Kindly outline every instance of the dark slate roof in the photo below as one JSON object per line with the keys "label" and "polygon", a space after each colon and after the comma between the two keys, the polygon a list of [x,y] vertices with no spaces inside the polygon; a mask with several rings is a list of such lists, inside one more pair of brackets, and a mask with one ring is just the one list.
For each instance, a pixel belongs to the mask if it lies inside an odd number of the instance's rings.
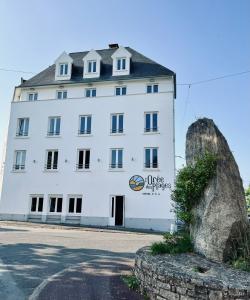
{"label": "dark slate roof", "polygon": [[90,51],[71,53],[68,54],[73,58],[72,75],[70,80],[55,81],[55,64],[49,67],[41,72],[30,79],[23,82],[19,87],[29,87],[59,84],[76,83],[86,83],[102,81],[115,81],[149,77],[168,76],[175,76],[174,72],[159,64],[141,54],[133,49],[129,47],[125,47],[132,55],[131,59],[130,74],[121,76],[112,76],[112,60],[111,55],[118,49],[110,49],[96,50],[102,58],[101,65],[101,73],[99,78],[83,78],[83,57]]}

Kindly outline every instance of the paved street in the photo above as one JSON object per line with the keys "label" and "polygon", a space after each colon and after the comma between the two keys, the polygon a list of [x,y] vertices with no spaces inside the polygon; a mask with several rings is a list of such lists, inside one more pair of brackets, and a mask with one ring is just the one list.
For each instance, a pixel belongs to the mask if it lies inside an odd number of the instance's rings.
{"label": "paved street", "polygon": [[58,226],[8,222],[0,222],[0,299],[12,300],[35,299],[80,299],[95,300],[121,299],[138,300],[143,298],[128,290],[120,278],[120,274],[128,272],[133,263],[134,252],[139,248],[161,239],[160,235],[150,234],[80,228],[73,228]]}

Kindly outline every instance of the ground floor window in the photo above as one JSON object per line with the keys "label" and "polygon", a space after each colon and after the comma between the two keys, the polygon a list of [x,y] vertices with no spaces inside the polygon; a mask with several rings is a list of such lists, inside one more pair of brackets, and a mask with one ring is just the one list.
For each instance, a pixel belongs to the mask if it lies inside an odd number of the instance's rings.
{"label": "ground floor window", "polygon": [[71,213],[81,213],[82,211],[82,197],[76,196],[70,196],[69,199],[69,203],[68,212]]}
{"label": "ground floor window", "polygon": [[58,213],[62,212],[62,204],[63,198],[61,197],[57,197],[51,196],[50,199],[50,210],[48,211]]}
{"label": "ground floor window", "polygon": [[31,212],[42,212],[43,210],[43,200],[44,200],[43,196],[32,196],[31,199]]}

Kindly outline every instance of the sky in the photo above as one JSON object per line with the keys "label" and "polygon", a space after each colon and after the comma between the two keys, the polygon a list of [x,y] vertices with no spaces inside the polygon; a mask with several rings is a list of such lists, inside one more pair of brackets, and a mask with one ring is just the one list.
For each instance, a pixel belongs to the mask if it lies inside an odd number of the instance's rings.
{"label": "sky", "polygon": [[19,70],[37,73],[52,64],[63,51],[72,52],[107,48],[109,43],[118,43],[124,46],[129,46],[176,72],[177,76],[176,121],[176,143],[177,167],[180,168],[184,163],[185,149],[185,137],[188,126],[198,118],[203,117],[212,118],[226,138],[239,166],[244,185],[247,186],[250,182],[250,73],[192,85],[182,85],[250,70],[250,0],[140,0],[42,0],[0,0],[0,155],[1,156],[5,136],[7,131],[11,102],[15,85],[19,85],[21,76],[28,80],[33,74],[7,71],[1,69]]}

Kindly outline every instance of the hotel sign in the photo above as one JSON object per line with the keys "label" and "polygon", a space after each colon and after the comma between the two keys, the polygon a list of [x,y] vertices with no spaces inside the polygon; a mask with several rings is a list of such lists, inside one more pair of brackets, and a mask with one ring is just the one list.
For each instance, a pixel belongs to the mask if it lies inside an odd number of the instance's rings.
{"label": "hotel sign", "polygon": [[134,191],[142,191],[143,189],[143,195],[160,195],[160,191],[164,191],[168,189],[171,189],[171,184],[166,182],[165,181],[164,177],[156,176],[149,175],[145,178],[139,175],[135,175],[130,178],[129,183],[130,188]]}

